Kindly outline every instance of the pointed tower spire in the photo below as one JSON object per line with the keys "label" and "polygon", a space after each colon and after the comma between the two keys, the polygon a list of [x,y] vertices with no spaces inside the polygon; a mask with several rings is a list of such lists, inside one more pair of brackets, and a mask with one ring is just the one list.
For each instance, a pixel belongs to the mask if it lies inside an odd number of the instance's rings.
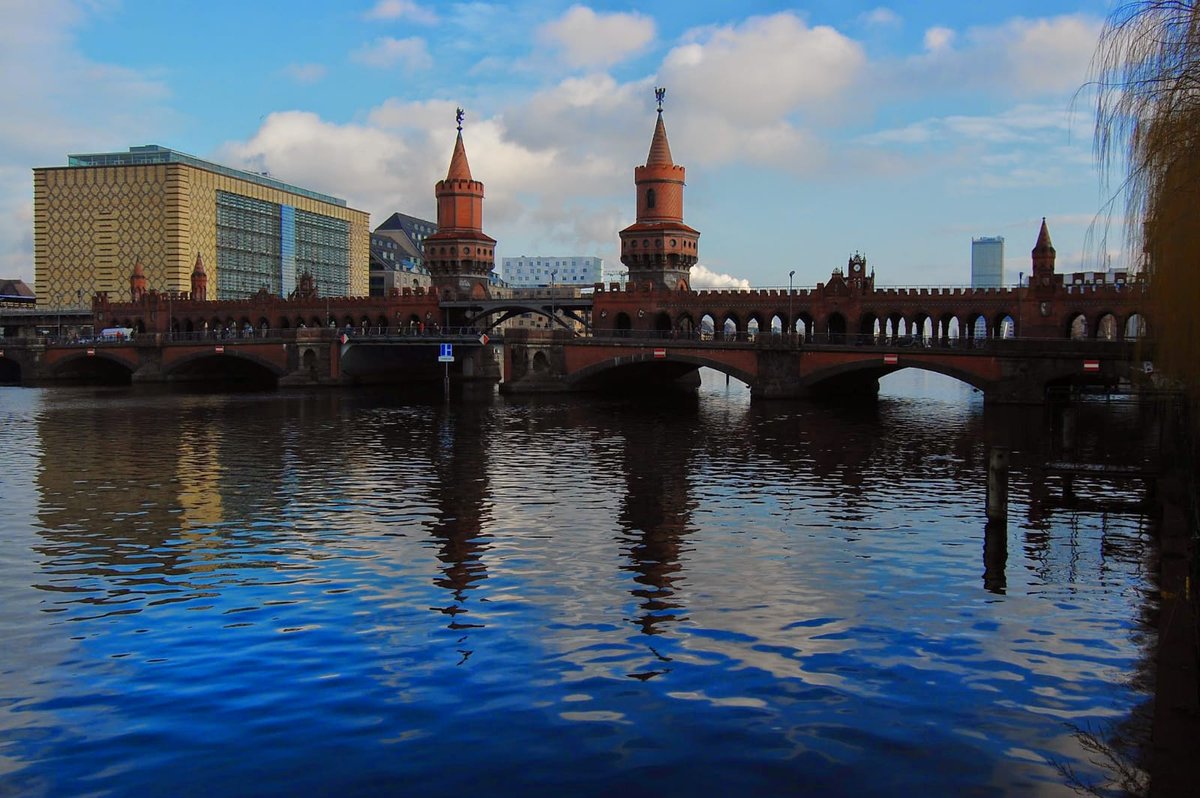
{"label": "pointed tower spire", "polygon": [[201,254],[197,252],[194,266],[191,276],[191,299],[195,301],[206,301],[206,296],[207,276],[204,267]]}
{"label": "pointed tower spire", "polygon": [[435,286],[444,294],[484,298],[490,296],[489,276],[494,266],[494,239],[484,234],[482,227],[482,207],[485,186],[471,176],[462,134],[463,108],[456,108],[457,132],[447,177],[435,185],[438,211],[438,231],[426,238],[423,244],[425,263],[429,269]]}
{"label": "pointed tower spire", "polygon": [[446,180],[461,180],[472,181],[472,177],[464,146],[462,135],[462,122],[465,114],[462,108],[457,108],[456,113],[458,133]]}
{"label": "pointed tower spire", "polygon": [[669,166],[673,165],[669,144],[666,133],[662,115],[663,111],[663,101],[666,91],[664,87],[655,87],[655,93],[657,104],[657,121],[646,163],[647,166]]}
{"label": "pointed tower spire", "polygon": [[1032,285],[1050,286],[1054,283],[1056,252],[1052,245],[1045,216],[1043,217],[1037,241],[1031,253],[1032,259]]}
{"label": "pointed tower spire", "polygon": [[683,223],[683,191],[685,184],[685,167],[673,163],[662,114],[662,104],[666,89],[656,86],[657,118],[646,165],[634,167],[637,199],[636,223],[620,232],[622,247],[621,261],[629,270],[629,283],[673,290],[690,288],[690,270],[697,260],[699,232]]}
{"label": "pointed tower spire", "polygon": [[1034,252],[1054,252],[1047,226],[1046,217],[1043,217],[1037,241],[1035,245]]}

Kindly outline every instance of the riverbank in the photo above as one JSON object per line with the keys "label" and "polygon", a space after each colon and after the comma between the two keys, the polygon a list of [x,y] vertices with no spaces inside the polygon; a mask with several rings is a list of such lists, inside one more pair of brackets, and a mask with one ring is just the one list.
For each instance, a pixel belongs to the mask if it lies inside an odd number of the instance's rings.
{"label": "riverbank", "polygon": [[[1160,552],[1160,598],[1151,761],[1151,796],[1194,796],[1200,780],[1200,759],[1197,755],[1197,742],[1200,738],[1200,631],[1196,584],[1197,563],[1196,530],[1197,489],[1200,476],[1197,471],[1196,446],[1194,442],[1190,451],[1183,444],[1159,486],[1162,505]],[[1180,435],[1175,439],[1182,442],[1189,440],[1189,435]],[[1191,419],[1200,419],[1193,405]]]}

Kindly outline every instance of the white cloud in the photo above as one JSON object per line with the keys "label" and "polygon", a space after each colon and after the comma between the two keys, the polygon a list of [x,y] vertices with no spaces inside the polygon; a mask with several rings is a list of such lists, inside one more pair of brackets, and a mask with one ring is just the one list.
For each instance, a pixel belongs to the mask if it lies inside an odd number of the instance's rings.
{"label": "white cloud", "polygon": [[690,285],[695,290],[747,290],[751,288],[751,284],[749,280],[722,273],[715,273],[702,264],[698,264],[692,267],[690,274]]}
{"label": "white cloud", "polygon": [[923,37],[923,45],[926,51],[936,53],[950,48],[955,37],[955,32],[951,29],[939,26],[935,26],[926,30]]}
{"label": "white cloud", "polygon": [[611,66],[642,50],[655,38],[655,24],[652,18],[635,12],[627,13],[598,14],[586,6],[574,5],[561,17],[538,28],[537,39],[560,50],[563,61],[573,67]]}
{"label": "white cloud", "polygon": [[168,130],[178,122],[167,106],[171,94],[160,76],[89,59],[78,51],[74,31],[88,20],[91,13],[105,10],[98,4],[81,5],[63,0],[8,0],[0,9],[0,107],[9,110],[0,116],[0,275],[33,282],[31,167],[65,165],[67,153],[121,148],[142,140],[148,130]]}
{"label": "white cloud", "polygon": [[399,63],[407,70],[413,71],[432,68],[433,62],[424,40],[418,37],[411,37],[403,39],[397,39],[390,37],[381,37],[371,44],[360,47],[350,55],[354,61],[377,68],[389,68]]}
{"label": "white cloud", "polygon": [[662,82],[688,106],[720,108],[722,115],[750,125],[771,121],[800,108],[814,109],[819,104],[838,99],[856,79],[867,61],[860,45],[829,26],[808,27],[803,20],[790,12],[764,17],[752,17],[739,26],[699,29],[688,33],[686,43],[671,50],[659,71]]}
{"label": "white cloud", "polygon": [[924,40],[925,52],[898,62],[885,61],[874,64],[870,84],[878,95],[892,98],[905,95],[987,91],[1017,97],[1058,94],[1076,89],[1084,84],[1102,24],[1099,19],[1084,14],[1073,14],[1033,20],[1016,18],[997,25],[973,27],[961,32],[939,27],[927,29]]}
{"label": "white cloud", "polygon": [[327,70],[324,65],[315,63],[292,63],[283,68],[283,73],[296,82],[301,84],[308,85],[315,84],[325,77]]}
{"label": "white cloud", "polygon": [[1050,146],[1063,143],[1070,128],[1070,116],[1063,108],[1053,105],[1023,104],[991,115],[954,115],[925,119],[898,128],[878,131],[859,137],[857,141],[868,146],[915,145],[934,145],[944,148],[946,144],[1038,144]]}
{"label": "white cloud", "polygon": [[901,17],[895,12],[889,8],[881,6],[859,15],[859,20],[866,25],[874,27],[898,27],[903,24]]}
{"label": "white cloud", "polygon": [[670,51],[658,73],[659,82],[668,87],[669,128],[673,144],[688,154],[685,161],[692,164],[717,163],[740,160],[777,166],[790,171],[805,171],[818,166],[824,158],[824,149],[810,130],[794,121],[833,118],[849,101],[849,95],[867,64],[861,45],[829,27],[810,27],[794,13],[784,13],[747,19],[742,25],[690,30],[683,43]]}
{"label": "white cloud", "polygon": [[439,21],[437,15],[432,11],[409,0],[379,0],[363,17],[369,20],[393,20],[403,18],[422,24],[434,24]]}

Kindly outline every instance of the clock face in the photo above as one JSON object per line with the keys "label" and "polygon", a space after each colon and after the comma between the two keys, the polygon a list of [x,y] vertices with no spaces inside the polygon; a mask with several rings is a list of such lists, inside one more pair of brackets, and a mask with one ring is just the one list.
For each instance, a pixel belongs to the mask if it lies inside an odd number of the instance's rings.
{"label": "clock face", "polygon": [[856,273],[860,272],[862,267],[860,263],[854,263],[852,267],[852,271]]}

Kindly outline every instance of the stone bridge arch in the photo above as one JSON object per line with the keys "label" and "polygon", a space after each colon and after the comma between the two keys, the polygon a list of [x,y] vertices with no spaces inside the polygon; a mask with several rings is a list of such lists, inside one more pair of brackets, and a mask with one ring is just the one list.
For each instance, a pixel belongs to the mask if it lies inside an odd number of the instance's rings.
{"label": "stone bridge arch", "polygon": [[0,355],[0,385],[5,384],[13,384],[20,383],[22,379],[23,368],[21,363],[17,359],[8,357],[4,355]]}
{"label": "stone bridge arch", "polygon": [[986,393],[994,384],[994,380],[971,370],[958,367],[946,362],[908,358],[897,364],[883,363],[879,354],[856,361],[840,363],[816,369],[804,375],[803,385],[818,392],[825,388],[833,388],[840,382],[856,384],[866,381],[875,380],[904,369],[914,369],[932,372],[956,379]]}
{"label": "stone bridge arch", "polygon": [[646,371],[653,369],[662,371],[671,380],[702,368],[707,367],[753,386],[757,375],[741,367],[710,357],[669,351],[664,358],[643,357],[610,357],[579,369],[566,377],[566,385],[574,389],[585,389],[590,386],[605,381],[605,376],[623,369]]}
{"label": "stone bridge arch", "polygon": [[278,364],[253,352],[244,352],[233,346],[229,346],[222,354],[209,350],[188,353],[163,364],[162,377],[168,381],[184,381],[193,376],[203,378],[207,376],[226,377],[240,381],[238,378],[255,377],[276,382],[287,373],[287,369]]}
{"label": "stone bridge arch", "polygon": [[54,380],[70,380],[77,379],[92,382],[131,382],[136,366],[119,350],[109,351],[97,346],[92,354],[88,354],[88,349],[80,349],[66,354],[45,365],[45,373],[48,378]]}

